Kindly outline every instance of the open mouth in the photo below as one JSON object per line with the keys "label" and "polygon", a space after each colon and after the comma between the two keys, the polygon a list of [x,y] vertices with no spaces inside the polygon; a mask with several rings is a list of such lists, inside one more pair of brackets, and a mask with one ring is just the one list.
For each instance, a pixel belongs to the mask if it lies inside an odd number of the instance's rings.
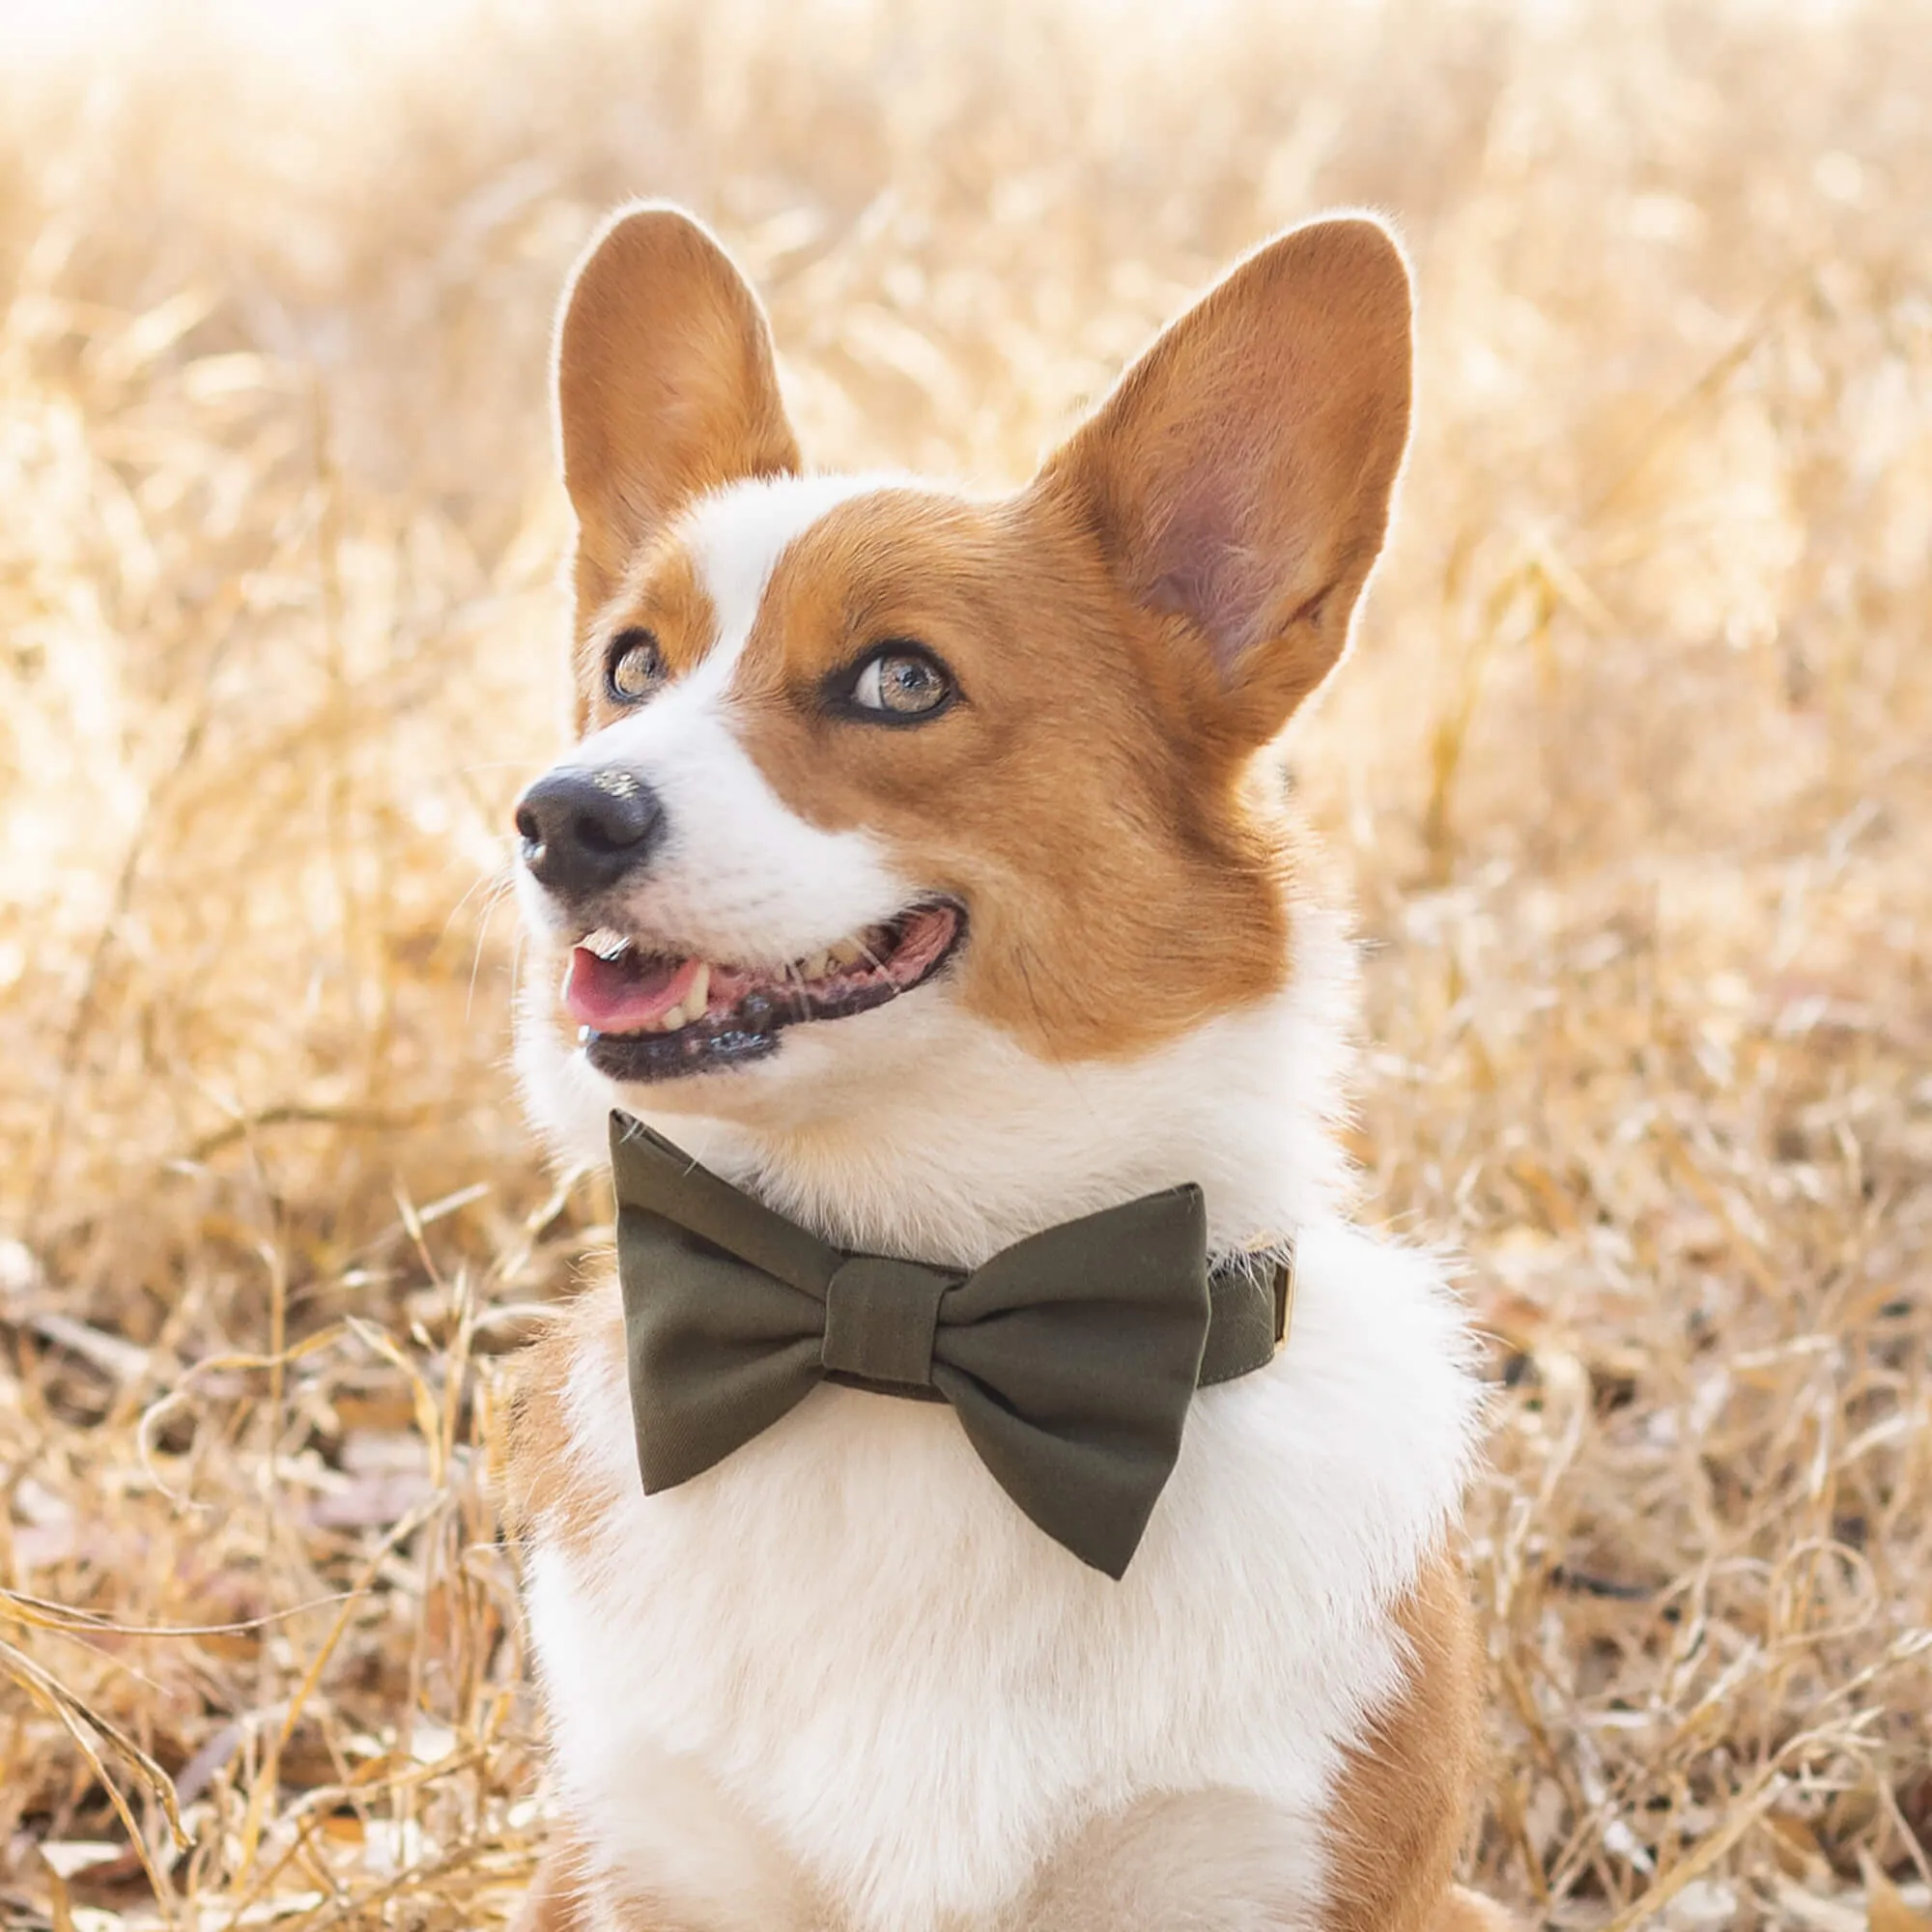
{"label": "open mouth", "polygon": [[948,900],[917,905],[891,922],[867,928],[813,955],[774,968],[735,965],[648,950],[627,936],[603,927],[583,937],[572,953],[561,996],[592,1065],[611,1078],[628,1082],[655,1081],[753,1061],[777,1051],[781,1031],[796,1024],[841,1018],[878,1007],[924,982],[947,961],[963,930],[962,909]]}

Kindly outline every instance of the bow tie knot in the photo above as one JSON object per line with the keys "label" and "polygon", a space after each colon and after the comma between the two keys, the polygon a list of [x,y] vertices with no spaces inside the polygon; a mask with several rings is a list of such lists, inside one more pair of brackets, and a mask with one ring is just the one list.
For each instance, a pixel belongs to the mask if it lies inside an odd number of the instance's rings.
{"label": "bow tie knot", "polygon": [[1194,1389],[1265,1365],[1285,1332],[1292,1272],[1287,1263],[1240,1256],[1209,1272],[1202,1191],[1180,1186],[1041,1231],[963,1275],[902,1260],[838,1251],[746,1195],[635,1121],[611,1116],[619,1272],[639,1470],[652,1494],[698,1477],[779,1421],[826,1379],[951,1406],[975,1452],[1019,1509],[1077,1557],[1118,1578],[1124,1572],[1177,1457]]}
{"label": "bow tie knot", "polygon": [[827,1373],[884,1390],[932,1391],[933,1355],[942,1299],[956,1284],[954,1279],[913,1263],[857,1253],[844,1260],[834,1272],[826,1292],[821,1365]]}

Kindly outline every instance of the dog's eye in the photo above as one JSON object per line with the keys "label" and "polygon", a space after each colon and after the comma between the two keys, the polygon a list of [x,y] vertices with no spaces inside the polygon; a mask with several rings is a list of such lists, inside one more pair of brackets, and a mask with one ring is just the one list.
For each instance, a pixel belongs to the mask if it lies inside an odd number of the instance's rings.
{"label": "dog's eye", "polygon": [[639,627],[621,631],[611,642],[606,663],[606,679],[609,696],[619,704],[634,705],[649,696],[666,679],[667,671],[660,647],[654,636]]}
{"label": "dog's eye", "polygon": [[954,694],[953,682],[944,667],[924,649],[896,643],[877,649],[860,668],[848,690],[851,706],[892,722],[912,722],[929,717],[945,706]]}

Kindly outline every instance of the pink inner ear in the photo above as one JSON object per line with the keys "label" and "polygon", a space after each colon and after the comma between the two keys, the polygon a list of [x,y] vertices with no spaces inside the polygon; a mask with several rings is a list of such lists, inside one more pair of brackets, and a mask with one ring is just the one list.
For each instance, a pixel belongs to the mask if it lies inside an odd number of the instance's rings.
{"label": "pink inner ear", "polygon": [[1255,498],[1256,452],[1231,449],[1186,467],[1180,498],[1167,507],[1151,550],[1153,573],[1143,597],[1151,608],[1185,615],[1205,633],[1222,672],[1231,672],[1244,653],[1267,639],[1269,588],[1294,577],[1297,555],[1265,555],[1253,540],[1263,524]]}

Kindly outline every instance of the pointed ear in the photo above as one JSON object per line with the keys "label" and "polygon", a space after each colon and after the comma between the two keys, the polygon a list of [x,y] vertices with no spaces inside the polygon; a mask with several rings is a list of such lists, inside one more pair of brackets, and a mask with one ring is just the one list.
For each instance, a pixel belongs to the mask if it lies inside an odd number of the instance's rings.
{"label": "pointed ear", "polygon": [[1179,618],[1199,641],[1208,711],[1238,743],[1258,745],[1272,737],[1343,655],[1355,604],[1382,542],[1407,431],[1410,389],[1410,299],[1406,263],[1388,231],[1370,217],[1325,219],[1284,234],[1250,255],[1156,340],[1090,420],[1047,462],[1035,489],[1065,501],[1099,545],[1120,587],[1140,606]]}
{"label": "pointed ear", "polygon": [[579,627],[617,588],[625,565],[639,544],[697,495],[729,481],[798,470],[799,452],[779,395],[769,327],[756,296],[714,238],[694,218],[671,207],[641,205],[622,211],[610,220],[582,256],[564,298],[556,337],[555,384],[563,477],[579,525],[576,578]]}

